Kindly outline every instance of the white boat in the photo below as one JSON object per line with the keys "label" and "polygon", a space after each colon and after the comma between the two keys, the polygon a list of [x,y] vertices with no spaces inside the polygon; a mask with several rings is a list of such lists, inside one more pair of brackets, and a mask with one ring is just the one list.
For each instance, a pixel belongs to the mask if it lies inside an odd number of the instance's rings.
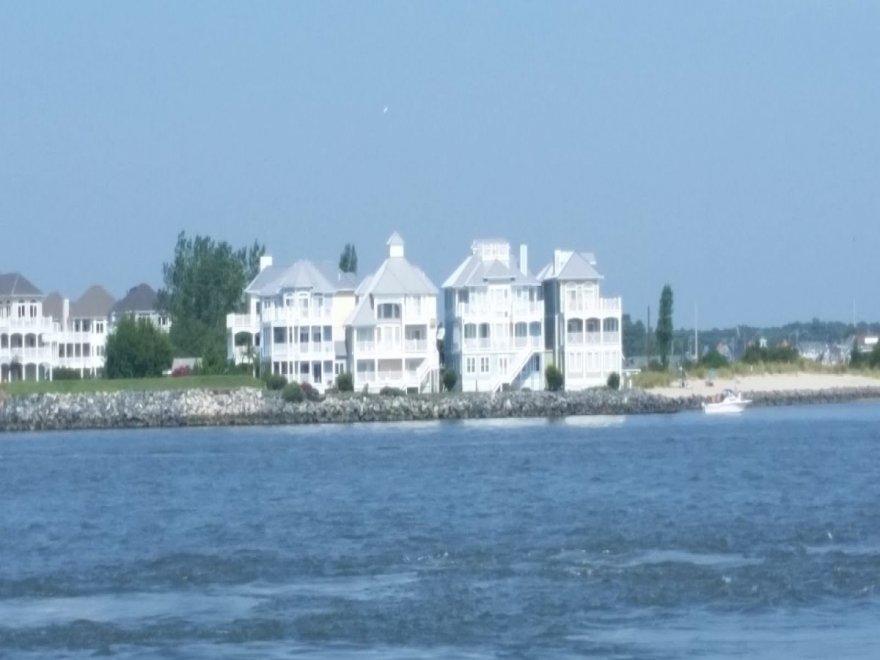
{"label": "white boat", "polygon": [[744,399],[740,393],[726,388],[721,394],[719,400],[711,402],[704,402],[702,405],[703,409],[706,414],[732,414],[741,413],[751,402],[751,400]]}

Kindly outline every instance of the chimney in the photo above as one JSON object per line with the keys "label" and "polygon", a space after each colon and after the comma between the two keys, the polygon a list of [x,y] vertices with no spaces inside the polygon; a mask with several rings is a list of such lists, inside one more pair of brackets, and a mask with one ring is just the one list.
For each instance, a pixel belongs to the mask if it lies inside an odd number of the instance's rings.
{"label": "chimney", "polygon": [[273,260],[271,255],[264,255],[260,257],[260,262],[259,266],[260,272],[273,265]]}
{"label": "chimney", "polygon": [[59,319],[62,329],[66,329],[68,321],[69,315],[69,298],[63,298],[62,307],[62,317],[63,318]]}
{"label": "chimney", "polygon": [[526,244],[521,244],[519,250],[519,269],[523,275],[528,275],[528,249]]}

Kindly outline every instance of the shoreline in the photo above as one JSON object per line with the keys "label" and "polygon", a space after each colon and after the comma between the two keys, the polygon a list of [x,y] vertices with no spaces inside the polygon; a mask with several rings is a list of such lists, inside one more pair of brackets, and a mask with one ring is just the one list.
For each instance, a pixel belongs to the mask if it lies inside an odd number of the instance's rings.
{"label": "shoreline", "polygon": [[[700,409],[707,396],[696,390],[677,388],[614,391],[602,388],[577,392],[516,391],[494,394],[455,394],[408,396],[361,395],[353,394],[328,397],[321,402],[285,403],[279,393],[255,388],[240,388],[231,390],[193,390],[75,394],[37,394],[9,397],[0,402],[0,432],[212,426],[283,425],[518,418],[556,418],[572,416],[665,414]],[[880,381],[871,379],[871,386],[782,389],[769,389],[777,381],[758,383],[764,387],[741,388],[744,395],[752,400],[755,407],[807,404],[822,404],[875,399],[880,400]],[[707,386],[713,396],[722,390],[722,386]]]}

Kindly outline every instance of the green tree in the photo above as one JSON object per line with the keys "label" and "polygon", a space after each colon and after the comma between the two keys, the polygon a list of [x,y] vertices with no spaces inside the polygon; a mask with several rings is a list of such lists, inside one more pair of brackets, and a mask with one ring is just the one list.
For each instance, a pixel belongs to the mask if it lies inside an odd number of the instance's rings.
{"label": "green tree", "polygon": [[125,316],[120,319],[112,333],[107,338],[105,353],[105,374],[107,378],[138,378],[159,376],[171,366],[173,353],[172,345],[168,335],[146,319],[135,319],[129,316]]}
{"label": "green tree", "polygon": [[265,247],[255,242],[251,247],[235,250],[226,242],[216,242],[209,237],[199,235],[189,239],[183,231],[178,236],[172,262],[163,264],[164,287],[159,291],[159,306],[172,318],[170,336],[175,352],[179,355],[208,357],[213,365],[218,354],[225,355],[226,314],[232,312],[240,305],[245,287],[258,273],[260,258],[265,252]]}
{"label": "green tree", "polygon": [[656,341],[661,363],[664,369],[668,367],[670,351],[672,346],[673,330],[673,322],[672,318],[673,310],[673,293],[671,287],[667,284],[662,289],[659,306],[658,319],[655,334]]}
{"label": "green tree", "polygon": [[354,244],[347,243],[344,247],[339,260],[339,270],[344,272],[357,273],[357,254]]}
{"label": "green tree", "polygon": [[646,330],[643,322],[640,320],[633,323],[629,314],[623,314],[622,321],[622,336],[623,352],[624,356],[629,357],[645,354],[646,350],[646,345],[645,341],[646,335]]}

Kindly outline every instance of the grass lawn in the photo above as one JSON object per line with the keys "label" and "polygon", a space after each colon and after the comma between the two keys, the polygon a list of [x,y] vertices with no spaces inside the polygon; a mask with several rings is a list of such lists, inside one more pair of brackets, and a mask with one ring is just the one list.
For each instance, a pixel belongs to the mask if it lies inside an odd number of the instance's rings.
{"label": "grass lawn", "polygon": [[135,379],[112,379],[64,380],[35,382],[29,381],[0,384],[0,390],[10,395],[23,395],[37,393],[78,392],[88,393],[95,392],[172,390],[191,389],[206,389],[219,390],[243,387],[265,387],[263,381],[244,375],[214,375],[206,376],[166,377]]}

